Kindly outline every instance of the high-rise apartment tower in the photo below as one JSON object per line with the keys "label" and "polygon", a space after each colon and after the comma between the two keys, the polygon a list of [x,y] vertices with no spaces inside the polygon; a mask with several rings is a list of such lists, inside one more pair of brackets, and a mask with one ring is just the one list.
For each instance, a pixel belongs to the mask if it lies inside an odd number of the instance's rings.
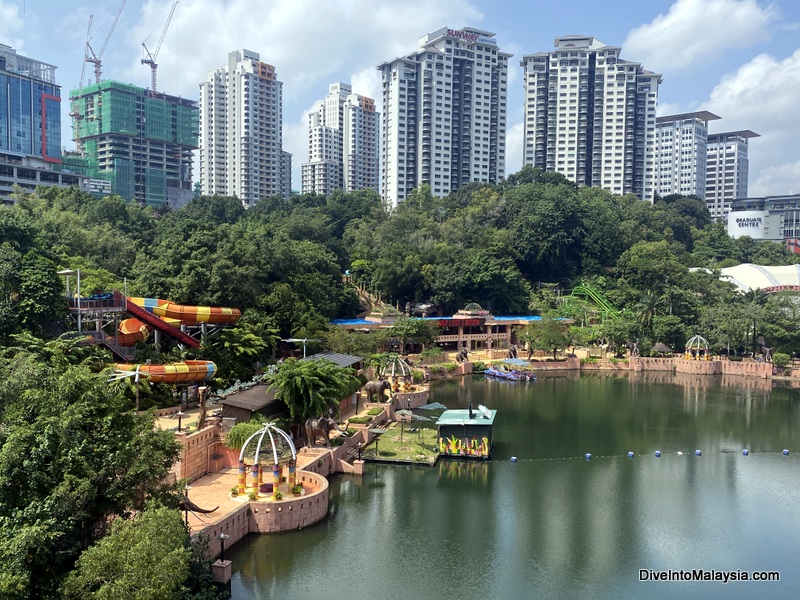
{"label": "high-rise apartment tower", "polygon": [[259,199],[273,195],[288,197],[291,187],[291,155],[282,150],[282,82],[277,80],[275,67],[261,61],[259,54],[248,50],[241,49],[229,53],[227,65],[210,72],[206,80],[200,84],[200,181],[202,194],[237,196],[245,206],[251,206]]}
{"label": "high-rise apartment tower", "polygon": [[505,154],[507,83],[508,60],[512,55],[499,50],[494,33],[469,27],[455,30],[446,27],[421,37],[418,51],[380,64],[383,94],[382,137],[382,194],[387,204],[396,205],[422,184],[429,184],[435,197],[446,196],[468,182],[497,183],[505,177]]}
{"label": "high-rise apartment tower", "polygon": [[708,134],[708,121],[721,119],[707,110],[659,117],[656,120],[657,165],[656,172],[656,193],[663,197],[674,194],[689,195],[704,199],[706,192],[706,158]]}
{"label": "high-rise apartment tower", "polygon": [[523,164],[561,173],[580,185],[600,187],[619,194],[634,193],[643,199],[652,200],[655,192],[655,133],[657,96],[661,75],[645,70],[639,63],[621,59],[619,47],[608,46],[591,36],[571,36],[555,38],[554,51],[524,55],[521,62],[524,69],[525,110]]}
{"label": "high-rise apartment tower", "polygon": [[712,218],[721,219],[729,213],[732,201],[736,199],[748,198],[748,176],[749,170],[748,139],[761,136],[750,129],[730,132],[709,134],[707,145],[707,167],[705,200]]}
{"label": "high-rise apartment tower", "polygon": [[378,189],[379,167],[379,113],[375,111],[374,99],[352,93],[352,87],[344,83],[330,84],[328,96],[315,104],[309,114],[309,162],[302,165],[302,193],[328,194],[337,188],[347,192],[364,188]]}

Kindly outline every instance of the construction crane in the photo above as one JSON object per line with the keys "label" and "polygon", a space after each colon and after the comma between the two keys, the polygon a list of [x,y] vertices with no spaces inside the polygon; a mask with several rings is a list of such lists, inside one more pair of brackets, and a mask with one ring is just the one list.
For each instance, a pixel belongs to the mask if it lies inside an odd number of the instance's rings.
{"label": "construction crane", "polygon": [[[90,44],[90,37],[93,15],[90,16],[89,27],[87,34],[87,40],[85,48],[85,52],[84,63],[93,63],[96,83],[101,82],[101,58],[119,19],[121,13],[126,3],[126,0],[122,0],[114,20],[98,53],[95,53]],[[81,86],[83,83],[83,75],[82,77]]]}
{"label": "construction crane", "polygon": [[146,45],[147,38],[142,44],[147,57],[141,60],[141,64],[146,64],[150,66],[151,70],[151,90],[154,94],[157,90],[157,68],[158,66],[156,62],[157,57],[178,3],[178,0],[176,0],[173,4],[159,40],[154,52],[151,54]]}

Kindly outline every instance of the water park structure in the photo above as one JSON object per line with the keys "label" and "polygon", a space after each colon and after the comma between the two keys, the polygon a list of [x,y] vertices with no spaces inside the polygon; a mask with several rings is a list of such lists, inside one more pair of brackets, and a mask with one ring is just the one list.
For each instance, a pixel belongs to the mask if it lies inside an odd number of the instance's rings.
{"label": "water park structure", "polygon": [[[86,336],[91,342],[108,348],[121,362],[113,364],[117,372],[129,372],[144,375],[151,383],[169,383],[174,384],[203,382],[212,379],[216,372],[216,366],[212,361],[189,360],[170,364],[158,365],[145,364],[139,365],[129,363],[135,357],[135,343],[147,341],[152,333],[155,346],[160,346],[164,336],[175,341],[181,347],[197,348],[204,337],[215,332],[218,328],[235,324],[241,316],[240,310],[235,308],[181,305],[167,300],[150,298],[130,297],[118,291],[109,292],[98,290],[85,298],[81,293],[80,271],[65,270],[59,273],[66,277],[66,290],[70,313],[76,320],[78,334]],[[77,287],[74,294],[70,293],[70,275],[77,275]]]}

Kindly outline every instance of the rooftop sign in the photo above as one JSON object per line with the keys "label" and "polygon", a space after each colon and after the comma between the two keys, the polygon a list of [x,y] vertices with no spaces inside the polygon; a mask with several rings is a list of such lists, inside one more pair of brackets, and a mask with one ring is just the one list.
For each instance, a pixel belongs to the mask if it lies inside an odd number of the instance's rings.
{"label": "rooftop sign", "polygon": [[482,36],[475,32],[467,31],[463,29],[459,30],[447,29],[447,35],[454,38],[463,40],[470,43],[479,43],[491,45],[496,45],[496,40],[491,37]]}

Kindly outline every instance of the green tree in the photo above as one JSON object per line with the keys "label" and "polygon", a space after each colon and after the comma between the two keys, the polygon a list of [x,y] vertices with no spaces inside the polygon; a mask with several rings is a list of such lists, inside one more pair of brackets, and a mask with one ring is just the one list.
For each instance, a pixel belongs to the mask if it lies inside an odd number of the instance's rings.
{"label": "green tree", "polygon": [[110,600],[178,600],[183,597],[182,589],[189,575],[190,552],[188,534],[179,511],[162,507],[149,508],[130,519],[116,519],[112,525],[111,532],[96,544],[83,552],[77,562],[74,570],[67,577],[62,588],[64,599],[88,598]]}
{"label": "green tree", "polygon": [[606,320],[600,327],[601,334],[607,341],[610,347],[618,356],[622,356],[627,343],[631,343],[638,339],[639,335],[639,327],[634,318],[623,311],[621,315],[612,317]]}
{"label": "green tree", "polygon": [[556,359],[558,350],[566,348],[570,344],[571,338],[569,332],[569,324],[563,320],[550,318],[542,318],[541,320],[532,322],[524,327],[518,334],[520,340],[529,344],[532,348],[553,353],[553,359]]}
{"label": "green tree", "polygon": [[406,346],[409,341],[413,341],[424,346],[429,346],[434,343],[439,333],[439,328],[434,321],[416,318],[400,317],[391,327],[389,333],[389,337],[394,337],[399,339],[400,343],[401,353],[406,355]]}
{"label": "green tree", "polygon": [[33,251],[26,254],[22,259],[19,283],[19,300],[16,307],[17,314],[23,327],[35,334],[39,334],[52,330],[55,321],[66,316],[68,307],[66,298],[63,293],[63,287],[53,262]]}
{"label": "green tree", "polygon": [[177,447],[171,433],[155,429],[153,415],[133,413],[117,388],[107,385],[107,374],[93,372],[86,364],[72,365],[66,360],[53,360],[46,365],[38,355],[16,348],[6,352],[0,361],[0,483],[0,553],[5,558],[0,565],[0,598],[51,598],[66,574],[83,551],[102,537],[115,517],[126,515],[139,506],[143,497],[160,497],[164,491],[163,482],[177,455]]}
{"label": "green tree", "polygon": [[275,389],[276,398],[286,404],[292,420],[302,422],[311,417],[327,416],[329,408],[338,413],[340,400],[356,391],[360,383],[352,369],[344,368],[325,360],[299,360],[290,358],[280,365],[277,371],[270,379],[269,389]]}

